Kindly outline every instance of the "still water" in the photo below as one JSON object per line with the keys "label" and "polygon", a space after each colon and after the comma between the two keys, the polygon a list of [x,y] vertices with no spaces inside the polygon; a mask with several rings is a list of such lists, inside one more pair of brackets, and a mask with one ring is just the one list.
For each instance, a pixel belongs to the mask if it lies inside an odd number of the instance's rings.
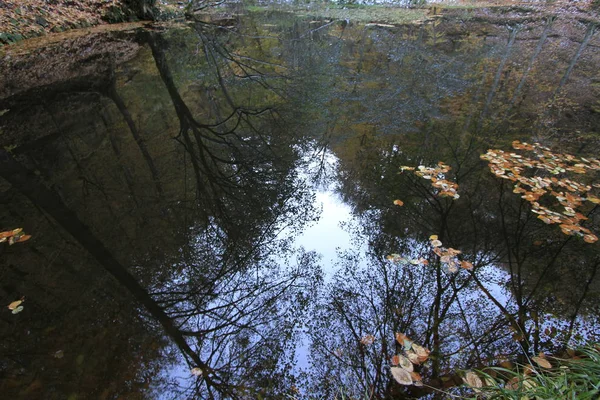
{"label": "still water", "polygon": [[[597,198],[600,115],[600,42],[593,19],[568,11],[495,8],[483,10],[448,10],[411,24],[378,24],[269,11],[234,14],[204,22],[89,33],[21,52],[18,47],[2,50],[0,87],[0,232],[23,227],[30,240],[0,247],[0,297],[6,306],[20,299],[23,309],[4,308],[1,315],[0,386],[4,397],[14,399],[333,398],[343,392],[346,398],[429,398],[437,387],[453,393],[468,393],[456,383],[458,370],[521,360],[542,351],[551,354],[569,345],[599,340],[600,253],[595,238],[600,231]],[[481,156],[491,149],[513,152],[511,173],[556,183],[552,191],[521,195],[512,181],[492,172]],[[423,351],[406,345],[399,332],[429,351],[416,367],[413,385],[398,385],[389,373],[393,355]],[[562,162],[557,171],[518,160],[539,158],[542,148],[513,149],[514,140],[542,145]],[[537,217],[552,217],[532,202],[558,213],[565,228]]]}

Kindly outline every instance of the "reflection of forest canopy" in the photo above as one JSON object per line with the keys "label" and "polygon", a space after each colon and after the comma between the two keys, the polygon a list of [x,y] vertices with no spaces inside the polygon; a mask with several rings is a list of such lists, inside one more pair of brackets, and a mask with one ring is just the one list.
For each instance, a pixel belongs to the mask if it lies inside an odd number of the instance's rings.
{"label": "reflection of forest canopy", "polygon": [[[3,385],[30,395],[50,387],[58,393],[79,392],[92,397],[108,381],[107,396],[150,388],[157,380],[186,396],[227,397],[290,394],[296,379],[292,374],[295,331],[320,282],[315,254],[293,250],[293,237],[315,214],[309,189],[301,176],[307,140],[338,156],[338,193],[353,209],[357,221],[347,226],[356,238],[369,244],[366,254],[348,252],[339,257],[339,270],[314,304],[309,332],[313,365],[306,385],[316,394],[333,397],[341,386],[357,398],[370,391],[377,397],[427,394],[427,390],[396,386],[389,373],[389,358],[399,350],[393,334],[403,332],[433,351],[431,359],[419,372],[435,387],[459,368],[493,364],[504,358],[519,359],[532,352],[553,351],[579,335],[595,339],[598,253],[588,245],[543,225],[510,186],[492,176],[478,157],[492,144],[505,150],[513,138],[554,141],[593,153],[598,141],[590,133],[599,125],[588,87],[598,59],[588,49],[595,39],[595,25],[548,17],[527,19],[509,14],[493,26],[466,17],[467,33],[448,20],[388,29],[345,22],[284,20],[269,24],[281,14],[237,22],[251,35],[202,24],[166,32],[146,31],[119,36],[118,53],[104,52],[98,43],[80,78],[43,81],[44,87],[14,89],[15,96],[1,99],[1,128],[16,139],[17,148],[1,152],[3,219],[34,234],[34,240],[2,252],[2,295],[12,300],[26,294],[26,312],[7,320],[2,350],[9,378]],[[429,182],[410,173],[398,174],[401,165],[435,165],[440,159],[450,165],[461,196],[457,201],[438,197]],[[433,234],[475,266],[473,272],[447,273],[426,239]],[[169,383],[163,358],[169,341],[173,364],[184,357],[188,366],[202,369],[200,376]],[[427,259],[428,266],[385,261],[390,252],[410,260]],[[555,31],[563,29],[577,46],[560,46]],[[40,359],[40,336],[46,357],[39,377],[30,367]],[[68,375],[56,376],[54,365],[77,365]],[[375,335],[374,345],[360,344],[365,335]],[[589,211],[590,225],[598,225],[596,211]],[[128,291],[115,284],[105,272],[109,270]],[[403,207],[392,206],[393,199],[403,199]],[[64,359],[51,356],[63,349]]]}
{"label": "reflection of forest canopy", "polygon": [[[393,334],[400,331],[433,350],[432,361],[419,372],[433,386],[441,387],[454,380],[456,369],[495,364],[505,359],[521,360],[537,351],[558,352],[565,343],[598,339],[598,314],[594,306],[598,291],[597,271],[600,261],[595,247],[543,224],[513,189],[493,176],[479,158],[494,142],[509,149],[512,139],[545,140],[549,145],[551,135],[577,149],[593,154],[598,142],[588,134],[597,119],[572,118],[574,112],[583,117],[591,101],[585,93],[573,95],[574,88],[589,82],[585,72],[574,75],[574,66],[585,70],[581,57],[594,57],[585,49],[594,33],[595,24],[570,23],[550,17],[532,25],[517,21],[509,22],[496,47],[491,47],[481,38],[468,36],[458,40],[444,24],[424,26],[411,40],[402,41],[396,50],[390,43],[396,36],[386,32],[375,34],[365,32],[344,65],[356,79],[338,83],[331,101],[339,108],[337,125],[329,131],[329,145],[339,158],[338,177],[340,195],[352,206],[358,222],[348,227],[358,240],[369,244],[367,254],[348,253],[338,262],[341,267],[318,304],[312,328],[313,390],[331,397],[342,386],[354,397],[373,392],[376,398],[406,394],[421,396],[429,391],[413,387],[401,389],[389,375],[390,358],[400,350]],[[430,181],[401,170],[401,166],[435,165],[441,160],[453,167],[450,175],[459,185],[460,200],[438,197]],[[439,257],[432,253],[427,238],[435,234],[446,246],[462,250],[461,258],[474,264],[473,272],[448,273]],[[570,55],[558,52],[548,34],[559,25],[580,39]],[[560,58],[556,70],[532,69],[544,57]],[[598,226],[596,207],[586,207],[587,227]],[[396,265],[384,259],[391,253],[398,253],[403,261]],[[373,109],[367,103],[375,90],[380,101]],[[367,334],[376,336],[373,346],[360,343]],[[513,57],[529,60],[520,69]],[[377,49],[392,49],[385,60]],[[402,199],[403,207],[392,205],[393,199]],[[416,262],[421,256],[428,261],[428,266]],[[532,128],[531,118],[537,111],[538,116]],[[536,92],[525,93],[529,84]]]}
{"label": "reflection of forest canopy", "polygon": [[[66,88],[58,97],[48,88],[42,98],[42,112],[50,113],[75,98],[90,100],[98,106],[91,109],[71,103],[71,116],[59,120],[61,136],[48,140],[42,153],[29,153],[17,161],[9,153],[2,152],[3,177],[12,185],[11,192],[19,191],[50,216],[48,230],[69,233],[97,259],[88,265],[98,263],[117,278],[165,330],[191,365],[202,368],[205,374],[190,388],[208,395],[244,393],[262,387],[271,392],[289,389],[279,386],[287,374],[283,355],[290,353],[294,326],[315,281],[314,255],[294,254],[289,241],[306,220],[314,217],[310,197],[297,173],[300,155],[296,137],[280,117],[264,75],[247,57],[239,68],[252,68],[252,84],[247,83],[249,76],[231,74],[236,62],[203,27],[197,28],[198,42],[187,45],[201,46],[205,52],[194,59],[194,67],[201,74],[217,77],[213,86],[208,79],[204,90],[182,97],[167,57],[167,40],[155,33],[140,36],[141,45],[149,44],[151,58],[170,100],[159,99],[160,113],[164,117],[157,128],[142,123],[139,95],[120,89],[129,66],[119,66],[109,57],[97,93],[81,95]],[[23,286],[8,288],[14,294],[28,292],[28,304],[45,301],[24,279]],[[89,114],[99,123],[90,134],[83,126]],[[29,203],[16,202],[13,195],[11,203],[15,210],[25,209]],[[140,370],[140,377],[161,370],[157,367]],[[53,302],[66,303],[69,290]],[[44,183],[30,171],[33,167],[40,170]],[[160,89],[151,88],[150,96],[161,97]],[[142,82],[147,71],[130,71],[139,76]],[[17,106],[7,117],[18,119]],[[135,358],[123,357],[122,362],[136,363]],[[135,307],[128,306],[128,315],[135,315]],[[140,322],[138,336],[147,328]],[[79,357],[65,349],[68,358]],[[76,313],[67,318],[80,322]],[[63,275],[66,285],[74,279]],[[66,236],[65,243],[78,247]],[[49,283],[43,279],[38,283],[44,287]],[[164,140],[167,133],[176,140]],[[32,219],[39,216],[32,207]],[[61,160],[63,153],[72,159]],[[190,63],[176,67],[186,69]],[[51,267],[60,270],[60,263]]]}

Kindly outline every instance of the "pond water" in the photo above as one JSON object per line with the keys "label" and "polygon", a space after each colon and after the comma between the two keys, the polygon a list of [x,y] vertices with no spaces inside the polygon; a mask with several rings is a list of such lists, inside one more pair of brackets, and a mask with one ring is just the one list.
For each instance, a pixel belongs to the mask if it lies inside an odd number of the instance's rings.
{"label": "pond water", "polygon": [[[263,10],[204,22],[93,32],[22,51],[17,47],[2,50],[0,86],[0,232],[20,228],[32,238],[15,244],[0,243],[0,297],[4,303],[1,328],[0,386],[7,399],[333,398],[341,393],[350,398],[431,398],[439,388],[455,394],[469,393],[460,383],[460,370],[520,360],[539,353],[557,354],[568,346],[599,340],[598,188],[600,113],[600,41],[593,18],[571,11],[496,8],[476,10],[448,9],[411,24],[380,24]],[[425,385],[397,385],[389,371],[395,354],[422,356],[415,368]],[[399,332],[429,351],[404,341]]]}

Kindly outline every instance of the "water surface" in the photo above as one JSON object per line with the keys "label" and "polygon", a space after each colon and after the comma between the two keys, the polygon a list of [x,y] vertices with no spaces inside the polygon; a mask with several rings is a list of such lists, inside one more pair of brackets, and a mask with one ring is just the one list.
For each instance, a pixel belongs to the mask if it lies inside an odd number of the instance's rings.
{"label": "water surface", "polygon": [[[7,397],[28,399],[147,398],[332,398],[342,389],[347,396],[382,398],[428,397],[431,390],[396,384],[389,371],[392,356],[403,351],[395,336],[399,331],[433,352],[418,370],[426,383],[437,388],[455,380],[457,371],[561,350],[565,345],[598,339],[598,246],[541,221],[508,181],[497,178],[479,156],[491,148],[511,151],[514,140],[547,146],[555,152],[593,159],[599,152],[600,105],[599,40],[592,19],[563,13],[498,8],[487,10],[450,10],[418,23],[392,26],[296,15],[274,11],[229,16],[216,22],[97,33],[71,38],[24,54],[10,48],[1,61],[0,115],[2,231],[22,227],[31,240],[0,248],[0,296],[6,304],[25,297],[19,314],[3,309],[0,384]],[[458,184],[458,198],[443,197],[430,181],[400,167],[436,166],[440,161],[452,168],[442,177]],[[430,236],[435,234],[445,247],[461,251],[456,260],[473,263],[475,269],[454,271],[434,253]],[[586,201],[577,210],[588,218],[581,225],[598,234],[598,208]],[[586,174],[558,174],[591,185],[597,181],[597,170]],[[525,170],[530,175],[546,176],[543,170]]]}

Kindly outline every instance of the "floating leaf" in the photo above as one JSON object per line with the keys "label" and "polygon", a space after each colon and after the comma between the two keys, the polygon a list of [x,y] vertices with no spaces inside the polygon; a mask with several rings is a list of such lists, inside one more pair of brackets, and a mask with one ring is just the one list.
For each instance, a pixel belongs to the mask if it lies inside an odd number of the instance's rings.
{"label": "floating leaf", "polygon": [[24,308],[25,307],[21,305],[12,310],[12,314],[17,314],[21,312]]}
{"label": "floating leaf", "polygon": [[54,356],[54,358],[60,359],[64,357],[64,352],[63,350],[59,350],[55,352],[53,356]]}
{"label": "floating leaf", "polygon": [[407,352],[407,354],[408,359],[412,362],[410,363],[412,363],[416,365],[420,365],[421,361],[422,362],[420,357],[415,353],[412,351]]}
{"label": "floating leaf", "polygon": [[473,264],[471,262],[462,260],[460,263],[460,267],[467,270],[473,270]]}
{"label": "floating leaf", "polygon": [[401,200],[398,199],[394,200],[393,204],[399,206],[403,206],[404,204],[405,203]]}
{"label": "floating leaf", "polygon": [[24,300],[22,299],[20,300],[14,301],[7,306],[9,308],[7,309],[13,310],[15,309],[22,304]]}
{"label": "floating leaf", "polygon": [[442,246],[442,242],[436,239],[431,241],[431,245],[434,247],[438,247]]}
{"label": "floating leaf", "polygon": [[396,340],[400,345],[404,346],[405,339],[406,340],[410,340],[405,334],[398,332],[395,335]]}
{"label": "floating leaf", "polygon": [[481,379],[474,372],[470,371],[468,371],[463,379],[464,382],[470,386],[475,388],[479,388],[483,387],[483,383]]}
{"label": "floating leaf", "polygon": [[366,335],[360,340],[361,344],[366,345],[370,345],[374,343],[375,339],[376,338],[372,335]]}
{"label": "floating leaf", "polygon": [[191,374],[195,376],[201,376],[203,374],[203,370],[201,368],[197,367],[191,369]]}
{"label": "floating leaf", "polygon": [[394,355],[391,360],[391,364],[394,366],[398,365],[400,363],[400,359],[399,357],[401,356],[397,355]]}
{"label": "floating leaf", "polygon": [[413,381],[422,381],[422,378],[419,373],[415,372],[411,372],[410,374]]}
{"label": "floating leaf", "polygon": [[422,358],[424,358],[426,360],[429,356],[430,352],[431,351],[419,345],[415,344],[413,344],[412,347],[413,350],[419,358],[421,362],[423,362]]}
{"label": "floating leaf", "polygon": [[402,368],[408,371],[408,372],[412,372],[413,370],[413,364],[408,358],[401,355],[399,355],[398,358],[399,362],[398,365]]}
{"label": "floating leaf", "polygon": [[438,240],[438,235],[432,235],[428,238],[431,240]]}
{"label": "floating leaf", "polygon": [[23,236],[20,236],[18,240],[15,241],[17,242],[23,242],[29,240],[31,237],[31,235],[22,235]]}
{"label": "floating leaf", "polygon": [[549,361],[544,358],[536,356],[535,356],[531,358],[533,359],[532,360],[537,363],[540,367],[548,369],[552,368],[552,366]]}
{"label": "floating leaf", "polygon": [[391,372],[393,376],[398,383],[402,385],[412,385],[413,380],[409,372],[406,370],[402,368],[398,367],[391,367]]}
{"label": "floating leaf", "polygon": [[588,243],[593,243],[597,241],[598,239],[598,237],[596,235],[592,234],[587,234],[583,236],[583,240]]}

